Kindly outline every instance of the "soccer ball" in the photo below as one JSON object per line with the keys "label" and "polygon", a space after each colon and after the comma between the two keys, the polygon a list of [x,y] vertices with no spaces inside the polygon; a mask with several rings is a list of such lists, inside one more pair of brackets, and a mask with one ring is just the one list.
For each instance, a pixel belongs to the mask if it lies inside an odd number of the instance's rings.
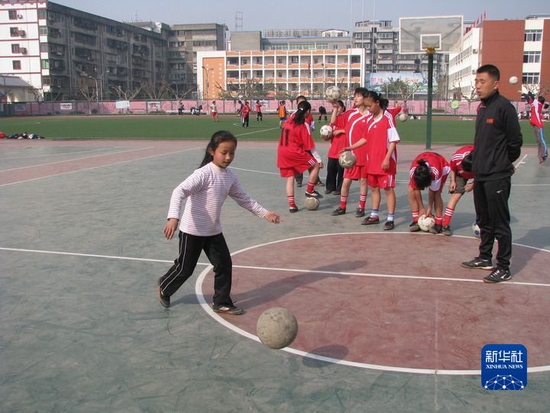
{"label": "soccer ball", "polygon": [[418,220],[418,225],[421,230],[425,232],[428,232],[430,228],[432,228],[435,224],[435,220],[434,218],[429,216],[421,215]]}
{"label": "soccer ball", "polygon": [[475,237],[480,238],[480,229],[476,222],[473,222],[472,225],[472,232]]}
{"label": "soccer ball", "polygon": [[399,121],[404,122],[408,120],[408,118],[407,114],[402,112],[403,113],[399,113],[397,117]]}
{"label": "soccer ball", "polygon": [[325,93],[326,99],[332,102],[334,102],[340,99],[342,95],[342,93],[340,89],[336,86],[330,86],[326,89]]}
{"label": "soccer ball", "polygon": [[329,125],[323,125],[320,129],[320,134],[323,139],[327,140],[332,137],[333,132],[333,128]]}
{"label": "soccer ball", "polygon": [[356,161],[356,157],[354,153],[350,151],[345,151],[340,154],[339,159],[339,163],[343,168],[347,169],[351,168],[355,165]]}
{"label": "soccer ball", "polygon": [[509,79],[509,83],[512,84],[516,84],[518,82],[518,78],[515,76],[511,76]]}
{"label": "soccer ball", "polygon": [[305,202],[305,206],[307,210],[313,211],[318,209],[320,204],[320,200],[317,198],[310,197],[306,197]]}

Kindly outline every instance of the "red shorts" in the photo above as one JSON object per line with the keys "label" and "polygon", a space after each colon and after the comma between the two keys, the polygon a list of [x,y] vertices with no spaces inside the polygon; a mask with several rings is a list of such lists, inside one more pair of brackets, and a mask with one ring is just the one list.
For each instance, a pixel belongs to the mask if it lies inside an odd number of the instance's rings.
{"label": "red shorts", "polygon": [[344,178],[350,179],[353,180],[358,180],[362,178],[367,178],[367,173],[366,166],[362,165],[356,165],[353,167],[348,169],[344,169]]}
{"label": "red shorts", "polygon": [[371,187],[384,189],[395,188],[395,175],[389,174],[377,175],[373,174],[369,174],[367,178],[368,185]]}
{"label": "red shorts", "polygon": [[317,164],[317,162],[313,156],[307,152],[290,151],[279,151],[278,166],[280,170],[280,176],[286,178],[295,176],[296,173],[302,173],[309,169],[313,166]]}

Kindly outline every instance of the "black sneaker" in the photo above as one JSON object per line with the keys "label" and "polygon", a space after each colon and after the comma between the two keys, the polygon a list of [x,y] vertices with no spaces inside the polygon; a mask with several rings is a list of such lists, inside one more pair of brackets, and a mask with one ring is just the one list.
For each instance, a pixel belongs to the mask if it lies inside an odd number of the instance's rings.
{"label": "black sneaker", "polygon": [[363,220],[361,224],[364,225],[372,225],[379,224],[379,221],[380,223],[379,217],[376,217],[370,216]]}
{"label": "black sneaker", "polygon": [[365,210],[362,208],[357,208],[356,211],[355,217],[360,218],[364,216],[365,214]]}
{"label": "black sneaker", "polygon": [[163,307],[168,308],[170,307],[170,297],[168,296],[163,296],[161,288],[160,283],[158,283],[158,298],[160,302]]}
{"label": "black sneaker", "polygon": [[452,231],[450,227],[451,226],[443,226],[441,232],[442,234],[446,236],[450,236],[452,235]]}
{"label": "black sneaker", "polygon": [[298,207],[296,206],[292,206],[290,207],[289,208],[289,212],[292,213],[298,212]]}
{"label": "black sneaker", "polygon": [[217,313],[233,315],[240,315],[244,314],[244,310],[240,308],[233,305],[232,306],[224,305],[219,305],[213,304],[212,307],[213,311]]}
{"label": "black sneaker", "polygon": [[335,190],[333,193],[333,195],[341,195],[341,191]]}
{"label": "black sneaker", "polygon": [[326,191],[325,189],[325,194],[330,194],[334,191],[332,190],[327,189]]}
{"label": "black sneaker", "polygon": [[323,196],[315,190],[311,191],[313,192],[307,192],[306,190],[305,195],[306,197],[319,198],[323,198]]}
{"label": "black sneaker", "polygon": [[493,270],[493,268],[492,261],[477,257],[472,260],[467,262],[462,262],[462,267],[473,269]]}
{"label": "black sneaker", "polygon": [[437,224],[435,224],[435,225],[429,228],[428,232],[430,232],[432,234],[440,234],[442,231],[442,226]]}
{"label": "black sneaker", "polygon": [[393,219],[392,221],[386,221],[383,228],[385,230],[393,230],[395,226]]}
{"label": "black sneaker", "polygon": [[419,227],[417,222],[413,221],[409,226],[409,231],[412,232],[416,232],[420,231],[420,227]]}
{"label": "black sneaker", "polygon": [[331,215],[333,216],[337,216],[342,215],[346,213],[346,209],[344,208],[338,207],[337,209],[333,211]]}
{"label": "black sneaker", "polygon": [[484,282],[489,283],[496,283],[511,280],[512,276],[511,272],[507,269],[507,270],[496,268],[488,276],[484,277]]}

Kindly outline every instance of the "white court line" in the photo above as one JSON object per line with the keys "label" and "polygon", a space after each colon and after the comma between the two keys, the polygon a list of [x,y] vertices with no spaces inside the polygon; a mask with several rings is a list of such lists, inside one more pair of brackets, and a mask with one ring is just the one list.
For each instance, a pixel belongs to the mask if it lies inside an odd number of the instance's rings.
{"label": "white court line", "polygon": [[[319,355],[287,347],[281,350],[300,356],[325,362],[359,368],[402,373],[439,375],[481,375],[481,370],[454,370],[420,369],[370,364],[343,360]],[[444,277],[430,277],[399,275],[390,275],[367,273],[337,272],[317,270],[309,270],[267,267],[234,265],[235,268],[254,269],[265,271],[277,271],[326,274],[333,275],[345,275],[384,278],[401,278],[440,281],[481,282],[481,280],[455,279]],[[206,267],[197,278],[195,286],[195,291],[198,300],[204,311],[216,321],[236,333],[255,341],[260,342],[258,337],[233,325],[214,312],[206,301],[202,289],[204,279],[213,268],[210,263],[197,263]],[[0,250],[6,251],[49,254],[97,258],[151,262],[172,263],[172,260],[165,260],[90,254],[24,249],[0,247]],[[273,244],[307,238],[315,238],[329,235],[344,235],[344,233],[337,233],[333,234],[322,234],[302,236],[274,241],[242,249],[232,254],[233,256],[246,251]],[[549,287],[550,284],[513,282],[507,282],[503,285],[514,285],[542,287]],[[550,371],[550,366],[537,366],[528,368],[529,373]],[[546,252],[550,251],[521,244],[515,244],[523,247]],[[390,236],[396,234],[404,234],[401,232],[374,234]],[[458,235],[454,237],[471,238]],[[355,234],[365,234],[363,233],[351,233]]]}
{"label": "white court line", "polygon": [[[237,138],[243,136],[255,134],[262,133],[273,130],[279,129],[281,128],[275,127],[277,128],[273,128],[263,129],[258,131],[254,131],[235,135]],[[241,124],[235,124],[234,125],[238,126]]]}
{"label": "white court line", "polygon": [[[264,272],[268,271],[331,275],[338,276],[353,276],[369,278],[398,279],[433,281],[443,281],[475,283],[482,283],[483,280],[445,277],[437,277],[391,274],[370,273],[337,271],[315,270],[294,268],[272,267],[241,265],[234,264],[233,268],[249,269],[258,270]],[[169,263],[173,263],[173,260],[163,260],[157,259],[119,256],[81,253],[28,249],[0,247],[0,251],[22,252],[29,253],[71,256],[94,258],[148,262]],[[544,283],[536,283],[509,281],[501,285],[515,285],[533,287],[550,287],[550,284]],[[541,249],[519,244],[515,244],[523,247],[541,250]],[[210,263],[199,263],[196,265],[206,266],[210,266]],[[252,249],[271,244],[269,243],[249,248]],[[243,249],[231,255],[234,255],[245,251],[248,249]],[[276,241],[273,243],[279,243],[280,241]],[[335,235],[333,234],[323,234],[326,235]],[[282,241],[289,241],[287,239]]]}
{"label": "white court line", "polygon": [[[0,160],[11,160],[30,159],[46,157],[52,157],[66,155],[76,155],[94,152],[107,151],[113,149],[119,149],[123,147],[108,147],[106,148],[102,148],[86,150],[78,151],[62,152],[47,154],[31,156],[11,157],[4,158],[0,156]],[[32,165],[28,167],[36,166]],[[117,151],[113,153],[118,153]],[[76,158],[79,159],[81,158]]]}
{"label": "white court line", "polygon": [[110,155],[127,153],[151,149],[155,147],[144,147],[146,148],[133,149],[129,150],[125,150],[118,152],[114,152],[107,154],[102,154],[90,156],[76,158],[74,159],[58,161],[26,166],[3,170],[1,171],[2,173],[25,169],[30,169],[32,168],[45,166],[54,165],[90,159],[101,157],[109,156]]}
{"label": "white court line", "polygon": [[[280,350],[296,355],[328,363],[373,370],[403,373],[441,375],[481,375],[481,370],[451,370],[429,369],[421,369],[392,366],[370,364],[350,361],[318,355],[304,351],[286,347]],[[199,276],[195,284],[195,290],[199,303],[207,314],[219,323],[234,332],[257,342],[261,342],[258,337],[233,325],[212,310],[209,304],[207,303],[202,290],[202,286],[205,278],[213,268],[210,264]],[[322,234],[306,236],[302,236],[270,242],[246,248],[236,252],[231,256],[256,248],[291,240],[320,237],[327,235],[347,235],[343,233],[337,233],[333,234]],[[528,367],[528,373],[543,372],[550,371],[550,365],[542,365],[544,366]],[[517,244],[528,248],[550,252],[550,251],[533,247]],[[471,238],[462,236],[455,235],[456,237]],[[403,234],[403,232],[397,232],[396,234]],[[366,234],[364,233],[351,233],[354,234]],[[550,286],[550,285],[543,284],[543,286]],[[261,267],[252,267],[266,269]],[[385,235],[393,235],[389,233]]]}
{"label": "white court line", "polygon": [[[66,175],[81,172],[88,171],[110,166],[117,165],[154,158],[164,156],[173,155],[179,153],[196,150],[201,148],[190,148],[188,149],[160,154],[143,157],[135,159],[117,162],[113,162],[105,165],[101,165],[93,167],[85,168],[67,172],[59,173],[31,179],[4,184],[0,184],[0,187],[2,187],[34,181],[53,177]],[[104,154],[100,156],[105,156]],[[79,159],[84,159],[83,157]]]}

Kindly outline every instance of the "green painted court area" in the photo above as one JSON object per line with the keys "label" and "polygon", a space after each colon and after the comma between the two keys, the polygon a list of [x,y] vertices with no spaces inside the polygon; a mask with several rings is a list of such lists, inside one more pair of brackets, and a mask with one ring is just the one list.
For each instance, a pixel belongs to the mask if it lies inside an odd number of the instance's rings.
{"label": "green painted court area", "polygon": [[[278,141],[280,131],[278,117],[270,115],[264,116],[264,122],[259,122],[251,116],[249,128],[242,127],[237,116],[221,116],[219,122],[213,122],[208,115],[197,116],[187,115],[182,117],[174,116],[99,116],[65,117],[28,117],[6,118],[0,120],[0,130],[8,135],[25,132],[37,134],[54,140],[85,139],[135,139],[184,140],[209,138],[216,130],[229,130],[241,140],[260,141]],[[465,120],[459,117],[434,117],[432,124],[432,144],[465,144],[473,141],[474,125],[473,118]],[[403,143],[424,143],[426,139],[427,124],[425,119],[396,122]],[[528,121],[522,121],[521,125],[526,145],[534,144],[533,133]],[[324,122],[317,122],[317,127],[313,134],[316,139],[320,139],[318,130]]]}

